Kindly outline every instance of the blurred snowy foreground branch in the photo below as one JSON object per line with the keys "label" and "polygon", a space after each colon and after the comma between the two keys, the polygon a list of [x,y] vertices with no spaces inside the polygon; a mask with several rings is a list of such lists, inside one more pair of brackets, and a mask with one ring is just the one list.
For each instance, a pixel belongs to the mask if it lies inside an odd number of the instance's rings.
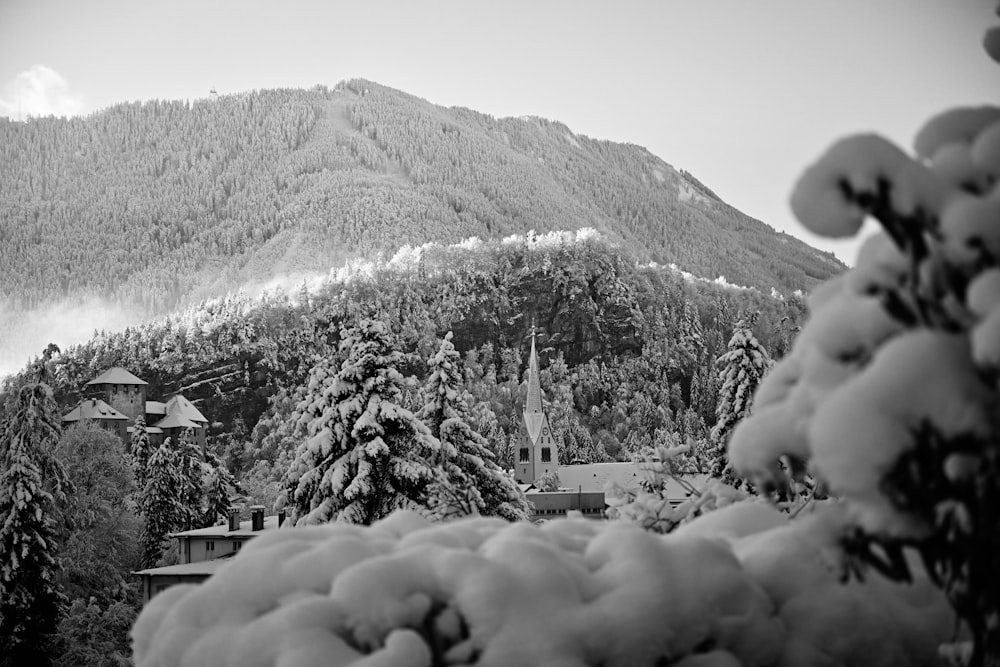
{"label": "blurred snowy foreground branch", "polygon": [[[894,579],[907,581],[913,574],[903,550],[912,547],[973,636],[969,665],[1000,665],[1000,431],[1000,108],[981,107],[950,110],[930,120],[915,138],[915,160],[879,136],[858,136],[839,141],[801,177],[792,194],[792,207],[800,221],[815,232],[829,236],[852,236],[868,215],[874,217],[884,230],[864,243],[855,268],[821,286],[809,298],[811,317],[790,352],[766,378],[755,396],[753,414],[735,430],[728,453],[735,468],[763,488],[781,491],[809,471],[843,501],[856,528],[844,544],[861,565],[870,565]],[[990,31],[986,43],[989,54],[1000,61],[1000,28]]]}
{"label": "blurred snowy foreground branch", "polygon": [[846,564],[838,544],[848,526],[842,508],[834,503],[795,521],[764,503],[742,503],[723,508],[664,536],[628,524],[573,518],[536,525],[482,517],[435,525],[411,512],[398,512],[371,527],[338,524],[274,531],[249,542],[234,562],[201,585],[178,585],[158,595],[148,605],[133,629],[136,664],[141,665],[504,665],[926,665],[950,630],[950,611],[926,579],[907,586],[883,580],[843,583]]}

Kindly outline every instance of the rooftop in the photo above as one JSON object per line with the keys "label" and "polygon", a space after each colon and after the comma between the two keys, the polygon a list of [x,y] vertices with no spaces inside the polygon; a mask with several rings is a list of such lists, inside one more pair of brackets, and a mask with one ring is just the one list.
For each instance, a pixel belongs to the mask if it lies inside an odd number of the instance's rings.
{"label": "rooftop", "polygon": [[107,420],[128,420],[127,416],[114,409],[102,400],[94,398],[85,399],[68,413],[62,417],[62,421],[67,422],[71,422],[78,421],[82,419]]}
{"label": "rooftop", "polygon": [[148,400],[146,401],[145,410],[146,414],[155,414],[166,415],[167,413],[166,404],[162,402]]}
{"label": "rooftop", "polygon": [[[614,482],[625,488],[637,488],[642,478],[643,472],[640,463],[594,463],[563,466],[558,467],[560,487],[585,492],[603,492],[607,484]],[[670,499],[685,499],[688,495],[684,487],[672,479],[667,480],[667,494]],[[697,488],[704,486],[708,478],[706,474],[683,475],[683,478]]]}
{"label": "rooftop", "polygon": [[196,423],[178,413],[174,413],[157,422],[154,426],[161,429],[182,428],[198,428],[199,424]]}
{"label": "rooftop", "polygon": [[[163,434],[163,429],[153,426],[147,426],[145,429],[148,434]],[[129,433],[134,433],[134,427],[130,426],[125,430]]]}
{"label": "rooftop", "polygon": [[113,367],[87,383],[87,386],[95,385],[110,384],[139,385],[147,385],[147,383],[123,368],[119,367]]}
{"label": "rooftop", "polygon": [[[240,521],[240,529],[233,531],[228,530],[228,525],[218,525],[205,528],[195,529],[170,534],[171,537],[204,538],[211,538],[230,537],[234,536],[245,537],[257,536],[263,531],[253,531],[251,520]],[[264,516],[263,530],[278,529],[278,515]]]}
{"label": "rooftop", "polygon": [[190,575],[204,575],[209,576],[215,573],[223,566],[232,560],[233,554],[229,554],[215,559],[182,564],[178,564],[156,568],[150,568],[133,572],[134,575],[179,576]]}
{"label": "rooftop", "polygon": [[191,421],[207,424],[208,420],[204,416],[190,401],[178,393],[165,403],[165,407],[167,414],[178,414]]}

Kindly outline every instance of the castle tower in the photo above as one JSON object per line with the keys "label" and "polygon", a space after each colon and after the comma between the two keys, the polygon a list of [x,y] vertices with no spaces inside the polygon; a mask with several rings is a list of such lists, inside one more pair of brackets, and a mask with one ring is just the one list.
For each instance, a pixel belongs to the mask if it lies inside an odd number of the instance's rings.
{"label": "castle tower", "polygon": [[530,484],[548,472],[558,473],[558,455],[557,444],[550,429],[547,417],[543,408],[538,365],[535,343],[535,331],[533,326],[529,365],[528,391],[523,414],[524,418],[519,433],[519,442],[515,465],[515,478],[519,483]]}
{"label": "castle tower", "polygon": [[134,422],[137,416],[145,413],[147,383],[121,367],[115,367],[106,371],[86,384],[86,397],[100,398],[117,411],[125,415],[128,419],[130,424]]}

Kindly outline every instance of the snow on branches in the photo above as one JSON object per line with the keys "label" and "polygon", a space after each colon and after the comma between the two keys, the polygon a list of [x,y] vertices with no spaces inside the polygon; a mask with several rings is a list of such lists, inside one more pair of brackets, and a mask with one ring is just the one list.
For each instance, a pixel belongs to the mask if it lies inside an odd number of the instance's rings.
{"label": "snow on branches", "polygon": [[862,665],[869,667],[929,664],[950,629],[948,608],[926,579],[908,587],[883,580],[842,584],[845,564],[836,543],[847,523],[836,504],[793,522],[759,503],[721,509],[666,536],[621,523],[566,518],[539,526],[477,516],[437,525],[409,512],[398,512],[370,527],[335,524],[266,533],[252,541],[226,567],[202,585],[178,585],[153,598],[132,630],[137,667],[207,664],[272,665],[564,665],[632,666],[637,665]]}
{"label": "snow on branches", "polygon": [[763,382],[755,398],[754,414],[735,429],[728,454],[736,469],[767,490],[782,489],[809,471],[846,503],[857,531],[847,545],[866,562],[899,579],[913,576],[901,548],[915,545],[933,577],[944,587],[955,610],[970,627],[976,644],[970,664],[1000,664],[1000,584],[995,576],[1000,550],[1000,305],[1000,109],[981,107],[950,110],[931,119],[915,138],[915,159],[879,137],[864,135],[839,141],[801,177],[792,194],[792,208],[807,228],[833,237],[855,234],[865,216],[875,217],[884,231],[864,243],[854,269],[818,288],[808,300],[812,314],[789,354]]}
{"label": "snow on branches", "polygon": [[340,348],[347,358],[337,372],[325,358],[311,369],[306,398],[299,405],[300,420],[307,423],[309,438],[298,447],[295,457],[285,475],[285,501],[290,507],[290,520],[304,525],[337,520],[352,523],[368,523],[384,517],[396,509],[426,507],[428,486],[439,479],[430,462],[438,457],[441,446],[439,441],[415,415],[401,406],[405,381],[398,368],[403,363],[403,354],[393,350],[387,326],[377,320],[362,320],[355,329],[343,329]]}
{"label": "snow on branches", "polygon": [[716,362],[719,367],[719,397],[716,409],[717,420],[711,432],[712,440],[716,443],[712,474],[717,477],[730,478],[729,465],[725,455],[725,447],[732,429],[750,413],[754,393],[761,379],[772,365],[771,357],[753,335],[751,327],[756,317],[751,316],[748,320],[740,320],[735,326],[726,351]]}
{"label": "snow on branches", "polygon": [[529,511],[528,502],[512,477],[499,467],[485,438],[471,426],[472,417],[462,394],[463,378],[459,364],[460,356],[451,341],[452,333],[448,332],[441,343],[440,350],[427,362],[430,372],[424,389],[426,404],[418,415],[440,442],[439,454],[435,463],[441,469],[442,480],[433,484],[429,491],[432,514],[444,518],[477,514],[500,517],[514,521],[527,519]]}

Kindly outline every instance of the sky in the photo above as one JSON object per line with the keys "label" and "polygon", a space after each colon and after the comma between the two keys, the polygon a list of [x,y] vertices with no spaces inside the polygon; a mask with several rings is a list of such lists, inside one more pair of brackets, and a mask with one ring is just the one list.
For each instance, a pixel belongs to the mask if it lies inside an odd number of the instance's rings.
{"label": "sky", "polygon": [[794,219],[786,202],[797,175],[839,136],[876,131],[908,149],[920,125],[937,112],[960,105],[1000,104],[999,71],[979,47],[985,28],[999,22],[990,0],[562,0],[407,0],[262,2],[257,0],[0,0],[0,116],[88,114],[122,101],[205,98],[213,88],[222,94],[277,87],[310,87],[360,76],[446,106],[463,106],[498,117],[533,115],[563,122],[578,134],[641,145],[677,168],[685,168],[738,209],[853,263],[857,241],[833,242],[809,235]]}

